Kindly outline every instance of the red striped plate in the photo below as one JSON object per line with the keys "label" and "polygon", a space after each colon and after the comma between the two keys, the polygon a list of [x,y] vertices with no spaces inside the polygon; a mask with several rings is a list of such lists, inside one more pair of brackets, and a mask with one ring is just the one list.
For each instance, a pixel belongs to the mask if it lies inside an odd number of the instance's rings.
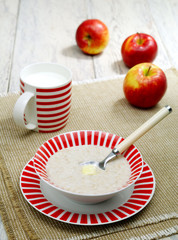
{"label": "red striped plate", "polygon": [[155,189],[155,179],[152,171],[150,167],[144,161],[143,171],[139,179],[131,186],[126,189],[121,193],[114,197],[106,201],[102,202],[98,204],[86,205],[81,205],[72,201],[60,194],[60,192],[58,196],[53,195],[53,189],[47,184],[43,181],[41,181],[35,170],[33,164],[33,160],[30,160],[24,168],[21,175],[20,180],[20,185],[23,195],[29,204],[37,210],[47,216],[54,219],[67,223],[81,225],[98,225],[107,224],[119,221],[124,220],[136,214],[142,210],[150,201],[153,196]]}

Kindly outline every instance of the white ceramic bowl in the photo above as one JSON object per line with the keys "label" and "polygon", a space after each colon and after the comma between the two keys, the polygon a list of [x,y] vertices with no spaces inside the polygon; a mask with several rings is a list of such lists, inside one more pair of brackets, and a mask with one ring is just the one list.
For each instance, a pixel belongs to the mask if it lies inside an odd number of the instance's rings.
{"label": "white ceramic bowl", "polygon": [[122,154],[128,162],[131,170],[131,175],[127,183],[123,187],[123,188],[115,191],[103,194],[80,194],[68,191],[57,187],[50,183],[49,179],[46,172],[46,165],[50,156],[61,150],[65,148],[69,148],[74,146],[89,145],[94,145],[106,147],[112,149],[121,142],[123,138],[116,135],[100,131],[90,130],[83,130],[79,131],[75,131],[62,134],[56,136],[50,139],[43,144],[37,151],[33,159],[34,164],[36,172],[43,181],[58,192],[75,201],[85,204],[91,204],[103,201],[108,199],[121,192],[125,189],[131,186],[139,177],[142,171],[143,165],[143,159],[141,154],[137,148],[133,145],[127,150]]}

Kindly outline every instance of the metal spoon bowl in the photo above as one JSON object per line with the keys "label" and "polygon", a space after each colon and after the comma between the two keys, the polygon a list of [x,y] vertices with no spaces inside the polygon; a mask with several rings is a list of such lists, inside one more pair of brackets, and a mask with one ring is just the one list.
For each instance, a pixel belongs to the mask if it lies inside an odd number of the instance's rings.
{"label": "metal spoon bowl", "polygon": [[95,161],[90,161],[81,163],[80,165],[84,166],[85,165],[94,165],[95,167],[99,167],[100,169],[105,170],[106,168],[107,163],[111,160],[115,158],[118,154],[123,152],[128,148],[136,141],[141,137],[148,131],[163,119],[170,113],[172,112],[172,108],[169,106],[165,106],[142,125],[129,136],[124,140],[116,147],[112,150],[110,154],[103,160],[99,162]]}

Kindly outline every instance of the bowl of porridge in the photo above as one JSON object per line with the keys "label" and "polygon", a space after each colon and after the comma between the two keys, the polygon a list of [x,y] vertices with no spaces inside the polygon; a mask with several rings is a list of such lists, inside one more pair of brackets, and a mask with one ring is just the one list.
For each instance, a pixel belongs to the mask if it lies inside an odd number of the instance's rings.
{"label": "bowl of porridge", "polygon": [[51,187],[65,196],[73,200],[83,204],[91,204],[103,201],[109,199],[115,195],[121,193],[127,188],[134,184],[134,183],[139,177],[142,171],[143,163],[143,159],[141,154],[137,148],[133,145],[129,147],[126,151],[119,155],[108,163],[105,171],[92,165],[82,165],[81,163],[89,161],[102,161],[112,150],[116,146],[123,140],[123,138],[114,134],[100,131],[90,130],[83,130],[81,131],[76,131],[60,134],[46,141],[37,151],[33,159],[35,169],[42,181],[43,181]]}

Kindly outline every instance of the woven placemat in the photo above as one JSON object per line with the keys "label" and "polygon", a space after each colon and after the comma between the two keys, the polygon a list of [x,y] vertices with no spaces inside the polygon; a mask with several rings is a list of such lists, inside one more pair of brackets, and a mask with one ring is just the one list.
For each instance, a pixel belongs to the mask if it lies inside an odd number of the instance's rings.
{"label": "woven placemat", "polygon": [[[155,239],[177,233],[176,202],[176,161],[177,111],[176,107],[177,95],[176,96],[178,74],[176,70],[172,69],[166,72],[168,80],[168,89],[163,99],[153,108],[145,110],[136,108],[130,105],[124,97],[122,87],[123,83],[123,79],[117,79],[89,84],[84,84],[73,87],[73,93],[72,108],[68,124],[65,128],[60,131],[53,133],[38,133],[21,129],[16,126],[12,118],[12,113],[14,105],[19,95],[13,94],[0,98],[0,153],[0,209],[3,222],[8,235],[9,239],[71,239],[75,240],[82,239],[130,239],[134,240],[141,239]],[[153,171],[156,179],[156,190],[152,200],[140,213],[126,220],[107,225],[95,226],[80,226],[63,223],[52,219],[40,213],[28,204],[22,195],[19,185],[20,174],[25,165],[33,156],[40,145],[48,139],[55,135],[65,132],[74,130],[87,129],[102,130],[107,132],[114,133],[125,138],[160,109],[167,104],[173,108],[173,113],[163,120],[153,129],[139,140],[135,144],[141,152],[145,161],[149,164]]]}

